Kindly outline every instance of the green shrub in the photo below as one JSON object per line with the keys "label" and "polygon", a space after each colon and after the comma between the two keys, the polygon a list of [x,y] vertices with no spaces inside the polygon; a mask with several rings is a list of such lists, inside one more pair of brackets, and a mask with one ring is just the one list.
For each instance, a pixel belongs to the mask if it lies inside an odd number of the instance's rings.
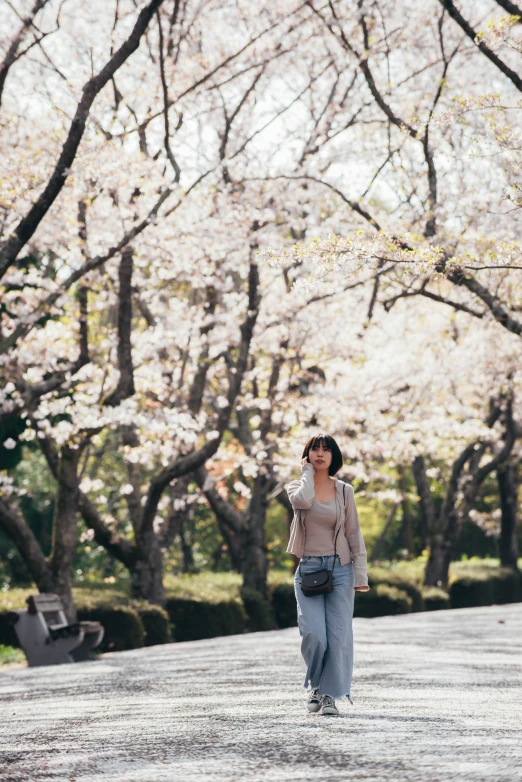
{"label": "green shrub", "polygon": [[142,621],[145,632],[144,645],[147,647],[172,642],[172,636],[169,616],[166,610],[157,605],[151,604],[145,601],[132,601],[129,606],[136,611]]}
{"label": "green shrub", "polygon": [[451,609],[449,594],[445,590],[430,586],[427,586],[422,588],[422,594],[424,602],[424,607],[426,611]]}
{"label": "green shrub", "polygon": [[23,652],[18,648],[12,647],[14,646],[2,645],[0,643],[0,666],[9,664],[13,663],[24,662],[25,660],[25,656]]}
{"label": "green shrub", "polygon": [[293,584],[280,583],[272,589],[271,598],[276,622],[279,628],[285,628],[297,626],[297,609],[295,592]]}
{"label": "green shrub", "polygon": [[394,615],[408,613],[412,612],[412,599],[405,591],[401,590],[396,587],[385,584],[378,584],[367,592],[356,592],[354,612],[354,616],[368,618],[389,615]]}
{"label": "green shrub", "polygon": [[240,594],[246,614],[247,620],[246,624],[248,631],[252,632],[272,630],[276,626],[274,614],[272,606],[269,601],[265,600],[260,592],[254,589],[246,587],[241,587]]}
{"label": "green shrub", "polygon": [[480,572],[474,574],[470,574],[458,577],[450,581],[449,592],[451,608],[458,608],[480,606],[492,605],[494,601],[493,582],[492,578]]}
{"label": "green shrub", "polygon": [[21,648],[15,631],[13,622],[9,617],[10,611],[4,610],[0,612],[0,645],[10,647]]}
{"label": "green shrub", "polygon": [[472,571],[458,576],[450,580],[450,589],[451,608],[457,608],[509,603],[522,601],[522,577],[519,571],[514,571],[510,568],[498,567],[489,567],[481,568],[477,567]]}
{"label": "green shrub", "polygon": [[492,587],[494,603],[503,604],[522,601],[522,574],[509,568],[501,568],[493,572],[490,577]]}
{"label": "green shrub", "polygon": [[175,574],[171,573],[166,574],[164,579],[165,587],[168,597],[200,601],[210,603],[226,602],[233,600],[240,602],[239,590],[242,584],[242,575],[236,572],[224,572],[202,571],[198,573]]}
{"label": "green shrub", "polygon": [[184,641],[236,634],[245,632],[247,624],[247,617],[243,606],[236,601],[225,601],[213,603],[171,597],[167,601],[166,607],[170,620],[174,627],[174,640],[179,641]]}
{"label": "green shrub", "polygon": [[130,606],[105,604],[98,605],[90,602],[78,605],[78,621],[100,621],[104,628],[104,637],[96,652],[121,651],[144,647],[145,631],[143,623],[137,612]]}
{"label": "green shrub", "polygon": [[369,568],[368,573],[368,583],[372,588],[380,584],[387,584],[407,593],[411,599],[412,607],[411,612],[419,612],[425,610],[422,592],[413,579],[399,573],[394,572],[385,568]]}

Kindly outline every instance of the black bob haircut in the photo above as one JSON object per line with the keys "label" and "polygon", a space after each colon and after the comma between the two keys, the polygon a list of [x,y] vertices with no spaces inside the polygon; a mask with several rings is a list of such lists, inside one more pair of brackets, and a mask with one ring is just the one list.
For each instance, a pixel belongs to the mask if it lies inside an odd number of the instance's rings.
{"label": "black bob haircut", "polygon": [[302,454],[302,458],[306,458],[309,463],[309,451],[314,449],[321,444],[325,448],[329,449],[332,454],[332,462],[328,469],[329,476],[334,476],[343,465],[343,459],[341,451],[334,438],[327,434],[320,433],[312,437],[307,441]]}

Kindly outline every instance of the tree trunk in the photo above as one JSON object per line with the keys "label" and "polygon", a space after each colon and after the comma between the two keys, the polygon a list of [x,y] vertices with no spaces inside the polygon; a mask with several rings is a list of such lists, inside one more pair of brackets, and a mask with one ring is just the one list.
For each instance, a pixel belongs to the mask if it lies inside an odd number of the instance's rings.
{"label": "tree trunk", "polygon": [[166,597],[163,582],[163,557],[158,539],[153,530],[148,535],[138,534],[136,560],[131,570],[131,588],[132,596],[137,599],[142,599],[154,604],[164,606],[166,602]]}
{"label": "tree trunk", "polygon": [[24,518],[20,515],[0,497],[0,526],[9,536],[16,546],[39,591],[44,592],[50,592],[54,591],[53,575],[39,542]]}
{"label": "tree trunk", "polygon": [[[498,470],[509,461],[511,452],[515,442],[517,429],[512,413],[513,398],[509,395],[504,412],[497,403],[491,402],[487,424],[491,428],[500,416],[505,426],[503,443],[496,451],[495,455],[486,463],[481,465],[482,458],[490,444],[486,442],[471,442],[454,462],[445,501],[442,508],[438,528],[433,538],[425,576],[425,585],[447,585],[450,564],[455,545],[459,538],[462,521],[468,517],[471,509],[476,501],[482,483],[491,472]],[[467,480],[461,485],[462,474],[468,462]],[[462,489],[462,498],[459,496]]]}
{"label": "tree trunk", "polygon": [[62,599],[65,614],[70,622],[76,621],[77,617],[72,594],[72,564],[77,538],[78,463],[80,455],[80,448],[73,449],[68,445],[64,445],[60,451],[58,470],[58,491],[56,508],[53,526],[53,537],[50,564],[53,576],[54,590]]}
{"label": "tree trunk", "polygon": [[216,518],[220,532],[228,549],[232,567],[235,572],[241,573],[242,569],[241,536],[236,533],[233,529],[224,522],[222,517],[216,514]]}
{"label": "tree trunk", "polygon": [[499,545],[500,562],[502,566],[518,570],[517,510],[519,481],[519,466],[516,460],[510,460],[496,470],[499,489],[501,509],[501,527]]}
{"label": "tree trunk", "polygon": [[[433,536],[430,548],[430,553],[425,573],[424,583],[428,586],[446,586],[448,581],[450,563],[453,549],[454,537],[440,532]],[[452,522],[448,522],[443,526],[447,529],[452,527],[456,529],[456,521]]]}
{"label": "tree trunk", "polygon": [[453,463],[452,470],[445,499],[442,506],[439,517],[431,536],[429,557],[426,567],[424,584],[431,586],[447,586],[450,563],[454,545],[460,532],[458,512],[456,506],[460,485],[461,475],[467,462],[474,455],[476,443],[470,443]]}
{"label": "tree trunk", "polygon": [[369,562],[374,562],[377,558],[381,549],[389,529],[394,520],[396,515],[397,509],[400,503],[396,502],[393,506],[383,529],[381,532],[370,553],[368,559]]}
{"label": "tree trunk", "polygon": [[407,480],[404,468],[401,466],[399,469],[399,486],[403,497],[401,502],[402,514],[402,545],[410,557],[413,553],[413,542],[412,519],[411,509],[409,500],[407,496],[408,491]]}
{"label": "tree trunk", "polygon": [[191,540],[187,533],[185,522],[185,518],[181,522],[179,531],[183,560],[182,569],[183,573],[191,573],[194,569],[194,563],[193,548]]}
{"label": "tree trunk", "polygon": [[420,530],[423,543],[423,550],[427,547],[431,533],[435,525],[435,509],[431,493],[429,480],[426,474],[426,467],[423,455],[417,455],[413,461],[412,466],[412,470],[416,485],[420,508],[421,526]]}
{"label": "tree trunk", "polygon": [[242,555],[242,561],[241,566],[244,586],[256,590],[266,599],[268,598],[267,579],[267,562],[265,536],[266,514],[268,503],[268,496],[270,485],[270,478],[265,474],[259,474],[254,481],[250,510],[243,536]]}

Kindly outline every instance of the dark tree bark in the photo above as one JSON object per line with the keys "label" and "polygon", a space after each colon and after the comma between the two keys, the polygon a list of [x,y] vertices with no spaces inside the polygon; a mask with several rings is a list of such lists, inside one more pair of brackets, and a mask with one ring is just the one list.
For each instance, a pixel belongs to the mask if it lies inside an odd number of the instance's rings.
{"label": "dark tree bark", "polygon": [[268,504],[268,496],[271,482],[269,476],[264,472],[255,477],[249,511],[243,533],[241,566],[244,586],[255,590],[261,594],[266,601],[268,597],[267,584],[267,564],[265,535],[266,515]]}
{"label": "dark tree bark", "polygon": [[55,517],[53,521],[53,533],[52,550],[50,562],[53,575],[54,591],[59,594],[64,605],[64,611],[69,621],[76,621],[76,611],[72,594],[72,564],[77,538],[78,463],[81,453],[80,448],[74,449],[67,445],[63,445],[59,456],[58,473],[58,490]]}
{"label": "dark tree bark", "polygon": [[181,520],[179,535],[180,533],[180,540],[183,560],[182,561],[182,573],[190,573],[194,571],[194,563],[193,548],[186,526],[186,519]]}
{"label": "dark tree bark", "polygon": [[386,522],[383,528],[368,557],[368,561],[372,562],[376,561],[378,557],[387,534],[395,518],[396,513],[399,506],[400,502],[396,502],[393,506]]}
{"label": "dark tree bark", "polygon": [[26,566],[34,580],[40,592],[52,592],[54,589],[53,574],[48,562],[36,537],[24,518],[16,512],[4,499],[0,496],[0,524],[16,546]]}
{"label": "dark tree bark", "polygon": [[412,555],[414,546],[413,541],[412,516],[410,502],[407,496],[407,490],[408,492],[406,472],[402,466],[399,469],[399,488],[402,493],[401,507],[402,509],[402,546],[408,553],[408,555]]}
{"label": "dark tree bark", "polygon": [[[504,445],[485,465],[479,466],[489,444],[474,442],[469,444],[454,462],[446,496],[431,541],[430,552],[425,574],[425,584],[433,586],[447,585],[450,565],[463,522],[476,501],[480,487],[486,477],[504,464],[509,457],[514,444],[517,428],[512,417],[512,397],[507,400],[505,412],[496,404],[491,404],[491,410],[487,423],[491,428],[502,414],[505,427]],[[459,499],[459,492],[463,492],[463,498]],[[469,461],[468,470],[464,472]]]}
{"label": "dark tree bark", "polygon": [[522,80],[519,75],[515,72],[494,52],[479,38],[477,40],[477,33],[466,20],[455,6],[452,0],[440,0],[441,5],[446,9],[448,13],[455,21],[483,54],[509,79],[518,90],[522,92]]}
{"label": "dark tree bark", "polygon": [[76,621],[76,612],[72,592],[73,575],[72,564],[77,538],[78,480],[78,463],[82,452],[80,448],[74,449],[65,444],[56,458],[56,477],[58,484],[57,500],[53,522],[53,538],[51,555],[47,560],[39,543],[26,521],[11,508],[5,501],[0,498],[0,524],[14,542],[36,584],[39,591],[56,593],[61,597],[64,607],[64,611],[69,621]]}
{"label": "dark tree bark", "polygon": [[134,563],[131,573],[131,591],[134,598],[146,600],[157,605],[165,605],[166,597],[163,582],[163,555],[161,551],[157,535],[152,530],[145,535],[140,534],[136,550]]}
{"label": "dark tree bark", "polygon": [[510,0],[496,0],[497,4],[499,5],[511,15],[520,17],[519,24],[522,20],[522,9]]}
{"label": "dark tree bark", "polygon": [[119,269],[118,314],[118,344],[117,353],[119,372],[119,380],[116,388],[105,401],[106,405],[115,406],[119,405],[121,401],[135,394],[134,379],[134,371],[131,346],[132,320],[132,285],[133,263],[133,250],[131,246],[127,246],[122,253]]}
{"label": "dark tree bark", "polygon": [[[266,600],[268,596],[267,579],[268,564],[265,533],[266,527],[266,515],[268,507],[268,497],[275,484],[270,462],[261,466],[258,474],[254,480],[251,500],[244,529],[242,547],[242,569],[244,586],[252,588],[261,593]],[[288,340],[281,341],[279,352],[273,357],[270,377],[266,396],[270,404],[261,411],[260,440],[268,449],[275,444],[268,439],[272,429],[272,420],[275,395],[277,391],[281,369],[285,360],[285,351],[288,345]],[[251,435],[249,427],[245,427],[247,442],[242,443],[248,448],[251,444]]]}
{"label": "dark tree bark", "polygon": [[511,459],[497,469],[497,477],[499,490],[501,510],[501,527],[499,545],[500,564],[518,571],[518,539],[517,530],[518,491],[520,483],[520,466],[517,459]]}
{"label": "dark tree bark", "polygon": [[210,477],[204,467],[200,467],[194,474],[197,481],[204,494],[216,518],[221,533],[228,547],[234,569],[238,572],[242,572],[242,556],[243,536],[246,523],[245,514],[238,511],[233,504],[223,499],[219,493],[213,486],[209,486]]}
{"label": "dark tree bark", "polygon": [[429,538],[435,525],[435,509],[430,489],[430,483],[426,473],[426,467],[423,455],[417,455],[413,461],[412,466],[412,470],[416,485],[420,508],[421,526],[421,532],[423,543],[423,550],[428,544]]}
{"label": "dark tree bark", "polygon": [[78,498],[78,507],[86,526],[94,532],[94,539],[97,544],[103,546],[110,555],[120,562],[131,571],[134,568],[136,553],[133,543],[125,538],[119,536],[108,527],[100,516],[98,510],[83,492],[79,491]]}

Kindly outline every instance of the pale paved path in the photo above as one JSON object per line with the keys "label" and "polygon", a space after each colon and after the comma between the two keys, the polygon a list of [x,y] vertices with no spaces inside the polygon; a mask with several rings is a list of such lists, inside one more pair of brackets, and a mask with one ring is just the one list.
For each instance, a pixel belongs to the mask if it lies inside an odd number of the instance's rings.
{"label": "pale paved path", "polygon": [[297,629],[213,639],[108,655],[98,662],[0,673],[0,777],[1,781],[127,782],[202,782],[312,780],[378,780],[382,782],[455,782],[460,781],[517,782],[522,779],[522,604],[355,620],[356,660],[352,696],[355,706],[343,701],[341,717],[322,717],[306,713],[301,682],[303,673]]}

